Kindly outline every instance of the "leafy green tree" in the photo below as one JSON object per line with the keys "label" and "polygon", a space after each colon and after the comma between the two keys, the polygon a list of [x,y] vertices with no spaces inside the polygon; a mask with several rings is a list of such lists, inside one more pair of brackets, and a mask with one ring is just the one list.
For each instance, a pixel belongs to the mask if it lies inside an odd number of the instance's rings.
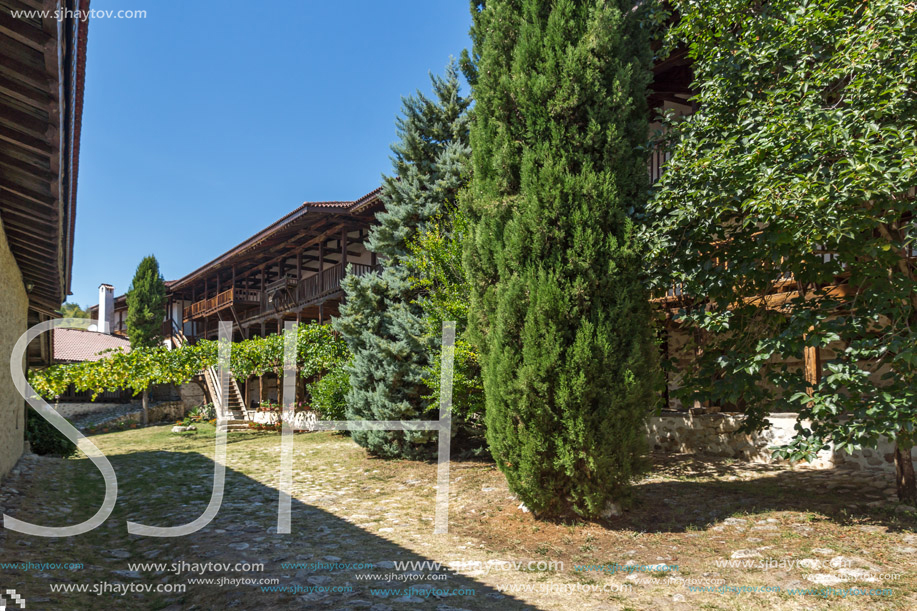
{"label": "leafy green tree", "polygon": [[[479,447],[484,441],[484,426],[485,400],[478,352],[468,339],[468,311],[471,288],[462,263],[463,244],[469,230],[468,220],[459,208],[449,211],[427,225],[409,245],[411,254],[406,263],[413,284],[418,293],[417,300],[424,312],[428,336],[433,340],[441,339],[443,321],[454,321],[456,325],[452,396],[453,412],[453,431]],[[441,379],[441,360],[434,358],[424,379],[430,393],[423,398],[430,400],[428,409],[438,409],[440,401]]]}
{"label": "leafy green tree", "polygon": [[[127,304],[128,310],[126,322],[128,338],[132,348],[151,348],[162,343],[162,324],[165,316],[166,296],[166,287],[159,270],[158,260],[151,255],[144,258],[138,266],[127,294]],[[148,388],[144,388],[142,398],[144,424],[148,424]]]}
{"label": "leafy green tree", "polygon": [[[777,455],[800,460],[830,446],[849,449],[876,446],[884,437],[895,441],[899,499],[917,503],[917,489],[911,455],[917,424],[917,279],[914,214],[917,171],[917,15],[912,6],[895,0],[823,0],[793,1],[711,0],[701,3],[678,3],[681,14],[670,41],[690,47],[700,110],[685,121],[670,125],[674,151],[653,205],[662,285],[680,281],[688,298],[678,315],[685,329],[705,338],[684,386],[685,399],[744,405],[747,431],[767,427],[770,410],[798,412],[797,436]],[[825,373],[802,365],[805,350],[821,352]]]}
{"label": "leafy green tree", "polygon": [[481,353],[486,399],[486,424],[489,446],[511,489],[537,516],[606,515],[627,499],[630,481],[640,470],[646,448],[645,420],[654,403],[657,364],[647,292],[640,279],[642,254],[635,240],[635,217],[644,211],[648,189],[646,146],[651,53],[646,2],[490,1],[473,3],[473,56],[469,62],[475,107],[472,130],[473,178],[467,208],[472,227],[464,258],[472,288],[470,318]]}
{"label": "leafy green tree", "polygon": [[[344,335],[354,359],[347,370],[350,377],[347,413],[348,419],[389,420],[415,420],[423,415],[427,407],[425,379],[435,353],[435,343],[428,331],[423,310],[406,264],[411,255],[409,244],[433,219],[454,205],[458,192],[465,185],[468,168],[468,99],[461,95],[457,67],[451,63],[444,77],[432,76],[433,97],[418,93],[403,100],[402,115],[396,122],[399,141],[392,147],[394,175],[385,177],[381,194],[386,210],[377,215],[378,224],[370,231],[367,247],[381,257],[382,272],[344,278],[346,301],[334,325]],[[354,431],[354,441],[378,455],[388,457],[413,457],[428,454],[436,434],[426,431],[395,432],[375,431]]]}
{"label": "leafy green tree", "polygon": [[[82,318],[87,319],[91,318],[88,311],[84,310],[75,302],[64,302],[60,309],[61,316],[64,318]],[[89,323],[85,323],[79,327],[84,328],[89,327]]]}

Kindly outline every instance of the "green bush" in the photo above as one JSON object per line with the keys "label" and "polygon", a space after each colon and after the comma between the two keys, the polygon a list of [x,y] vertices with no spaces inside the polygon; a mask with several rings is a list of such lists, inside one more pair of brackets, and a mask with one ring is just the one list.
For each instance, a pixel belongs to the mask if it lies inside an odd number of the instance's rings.
{"label": "green bush", "polygon": [[307,386],[312,402],[312,406],[318,413],[319,418],[323,420],[345,420],[346,396],[350,389],[350,382],[349,375],[344,368],[344,364],[339,364],[332,369],[319,380]]}
{"label": "green bush", "polygon": [[67,457],[77,453],[76,445],[67,438],[30,407],[27,414],[26,439],[30,444],[32,452],[41,455],[55,455]]}

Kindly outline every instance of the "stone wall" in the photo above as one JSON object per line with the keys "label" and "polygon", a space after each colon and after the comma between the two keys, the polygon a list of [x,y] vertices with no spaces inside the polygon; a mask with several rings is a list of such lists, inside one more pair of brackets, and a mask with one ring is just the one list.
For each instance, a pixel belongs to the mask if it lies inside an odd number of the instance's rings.
{"label": "stone wall", "polygon": [[[154,404],[149,407],[149,424],[154,424],[164,422],[175,422],[183,419],[189,410],[181,400],[174,401],[162,402]],[[128,421],[142,422],[143,418],[143,414],[142,405],[138,405],[136,411],[132,411],[119,416],[111,420],[119,422]]]}
{"label": "stone wall", "polygon": [[207,395],[202,382],[193,379],[192,381],[182,385],[179,389],[180,399],[188,411],[208,403]]}
{"label": "stone wall", "polygon": [[[290,421],[293,427],[299,430],[311,430],[317,419],[316,411],[299,411],[293,413],[292,421],[288,416],[285,420]],[[284,420],[282,413],[274,412],[248,411],[249,415],[252,421],[259,424],[266,424],[275,425]]]}
{"label": "stone wall", "polygon": [[[156,388],[156,392],[151,394],[151,404],[156,406],[177,403],[181,403],[183,407],[182,417],[189,411],[206,403],[207,397],[201,385],[196,380],[182,385],[178,388],[169,388],[167,384]],[[128,403],[96,402],[59,402],[54,405],[54,409],[68,419],[87,416],[94,413],[100,413],[120,407],[132,407],[131,413],[138,411],[142,412],[142,403],[139,395]]]}
{"label": "stone wall", "polygon": [[130,403],[92,402],[72,402],[56,403],[53,407],[59,413],[66,418],[70,419],[95,413],[108,411],[120,407],[124,407],[130,405],[140,409],[140,401],[131,401]]}
{"label": "stone wall", "polygon": [[25,401],[15,388],[13,384],[10,368],[11,351],[15,343],[27,329],[28,299],[19,269],[8,245],[2,223],[0,220],[0,301],[0,479],[16,464],[23,451],[24,441],[24,417]]}
{"label": "stone wall", "polygon": [[[647,427],[650,448],[655,451],[703,454],[759,462],[772,462],[771,453],[767,448],[787,444],[795,434],[796,413],[772,414],[768,418],[773,425],[768,429],[751,435],[736,433],[743,421],[743,414],[721,413],[695,415],[684,413],[665,413],[650,418]],[[856,469],[879,469],[895,473],[893,445],[886,440],[875,450],[865,449],[849,453],[832,449],[821,451],[811,466],[817,468],[828,468],[840,466]],[[917,448],[913,453],[917,459]]]}

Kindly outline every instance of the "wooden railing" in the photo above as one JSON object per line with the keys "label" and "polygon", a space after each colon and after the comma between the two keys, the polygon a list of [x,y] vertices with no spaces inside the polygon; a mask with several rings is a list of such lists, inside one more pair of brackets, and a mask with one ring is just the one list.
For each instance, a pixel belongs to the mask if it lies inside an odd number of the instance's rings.
{"label": "wooden railing", "polygon": [[265,290],[269,294],[277,290],[287,288],[295,288],[297,281],[296,275],[291,273],[283,276],[278,279],[271,282],[266,285]]}
{"label": "wooden railing", "polygon": [[[300,281],[297,288],[296,297],[299,304],[304,304],[327,294],[340,290],[342,281],[346,273],[345,264],[339,263]],[[364,275],[374,269],[372,265],[350,263],[351,275]]]}
{"label": "wooden railing", "polygon": [[[364,275],[377,268],[371,265],[355,263],[344,264],[338,263],[324,269],[320,272],[296,282],[295,277],[285,276],[272,282],[266,287],[265,294],[277,293],[288,287],[295,303],[283,303],[282,308],[302,306],[341,290],[341,283],[347,272],[348,266],[352,275]],[[183,320],[187,321],[206,316],[233,305],[259,305],[258,312],[249,312],[243,318],[243,322],[276,310],[272,304],[261,300],[262,292],[257,290],[234,288],[220,293],[213,297],[196,302],[183,310]]]}
{"label": "wooden railing", "polygon": [[260,291],[248,289],[232,288],[222,292],[213,297],[196,302],[183,310],[183,320],[187,321],[196,318],[202,317],[239,303],[245,304],[260,303]]}

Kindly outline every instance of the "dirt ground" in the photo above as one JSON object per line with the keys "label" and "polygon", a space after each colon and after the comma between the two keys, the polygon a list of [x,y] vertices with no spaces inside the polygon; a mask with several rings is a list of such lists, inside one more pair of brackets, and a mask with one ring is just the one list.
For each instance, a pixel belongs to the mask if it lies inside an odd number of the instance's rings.
{"label": "dirt ground", "polygon": [[[117,506],[103,525],[87,534],[67,538],[41,538],[0,530],[0,590],[14,589],[30,609],[262,609],[546,609],[917,609],[917,515],[894,500],[891,477],[856,471],[822,471],[675,455],[654,455],[651,475],[636,484],[634,504],[621,516],[602,523],[539,521],[519,507],[498,470],[488,461],[456,460],[451,465],[449,534],[433,535],[436,464],[372,459],[347,437],[329,432],[295,435],[291,534],[276,534],[281,441],[277,433],[234,433],[229,436],[225,495],[214,521],[193,534],[173,539],[128,535],[126,521],[172,527],[195,520],[210,503],[214,466],[214,430],[205,424],[196,432],[179,435],[162,426],[92,436],[116,469],[119,486]],[[75,524],[94,514],[103,499],[102,477],[89,460],[25,457],[0,489],[0,506],[6,514],[33,523],[52,526]]]}

